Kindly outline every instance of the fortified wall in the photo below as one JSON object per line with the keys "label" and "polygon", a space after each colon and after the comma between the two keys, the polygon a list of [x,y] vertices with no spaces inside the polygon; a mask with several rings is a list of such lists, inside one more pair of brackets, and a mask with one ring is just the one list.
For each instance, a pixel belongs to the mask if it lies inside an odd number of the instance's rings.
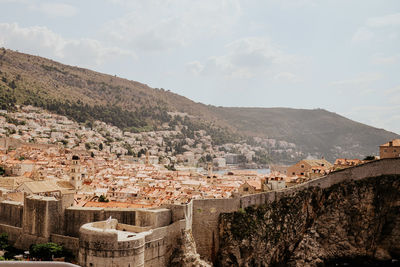
{"label": "fortified wall", "polygon": [[[79,259],[79,265],[87,266],[167,266],[172,257],[172,253],[177,249],[177,245],[183,237],[185,231],[190,230],[192,221],[192,204],[182,205],[173,205],[169,207],[152,209],[120,209],[86,208],[72,207],[73,200],[70,195],[64,195],[60,197],[31,195],[24,198],[24,203],[5,201],[0,202],[0,232],[8,233],[10,242],[18,248],[28,249],[31,244],[50,242],[55,242],[71,250]],[[106,229],[100,226],[107,221],[111,221],[113,227]]]}
{"label": "fortified wall", "polygon": [[230,213],[252,206],[256,206],[271,203],[286,196],[294,195],[299,192],[311,187],[327,188],[339,183],[346,181],[355,181],[373,177],[378,177],[384,175],[400,175],[400,158],[393,158],[391,159],[385,159],[374,161],[331,173],[329,175],[292,187],[284,189],[256,194],[230,199],[217,199],[193,200],[193,222],[192,229],[197,251],[202,258],[211,262],[215,262],[220,245],[219,234],[219,221],[221,213]]}
{"label": "fortified wall", "polygon": [[[185,231],[192,231],[197,250],[203,259],[215,262],[220,246],[219,225],[222,213],[231,213],[250,206],[267,204],[312,187],[327,188],[344,181],[353,181],[385,175],[400,175],[400,158],[379,160],[339,171],[334,172],[328,175],[294,187],[252,195],[227,199],[212,199],[194,200],[186,205],[168,205],[155,209],[117,209],[72,207],[73,200],[67,195],[60,198],[39,196],[25,196],[24,204],[8,201],[0,201],[0,232],[7,232],[12,243],[17,247],[27,250],[31,244],[51,241],[60,244],[73,251],[75,255],[79,256],[80,263],[84,266],[110,266],[114,265],[123,266],[167,266],[182,239]],[[103,232],[101,223],[95,222],[107,221],[110,217],[114,220],[111,228]],[[112,257],[110,262],[105,260]]]}

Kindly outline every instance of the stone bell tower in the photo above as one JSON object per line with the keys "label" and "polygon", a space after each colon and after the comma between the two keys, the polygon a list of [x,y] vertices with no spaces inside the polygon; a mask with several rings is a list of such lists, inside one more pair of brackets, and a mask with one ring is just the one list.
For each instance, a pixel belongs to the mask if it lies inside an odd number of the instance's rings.
{"label": "stone bell tower", "polygon": [[82,176],[81,172],[80,159],[78,156],[74,155],[72,157],[72,161],[70,169],[70,183],[74,186],[75,190],[79,190],[82,186]]}

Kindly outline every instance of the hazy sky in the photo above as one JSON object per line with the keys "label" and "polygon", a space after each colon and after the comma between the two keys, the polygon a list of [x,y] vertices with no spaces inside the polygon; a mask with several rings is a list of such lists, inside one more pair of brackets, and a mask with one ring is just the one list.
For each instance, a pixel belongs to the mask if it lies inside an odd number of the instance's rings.
{"label": "hazy sky", "polygon": [[400,133],[400,0],[192,0],[98,0],[72,1],[0,0],[1,7],[0,26],[0,46],[53,59],[64,63],[88,68],[145,83],[152,87],[168,89],[202,103],[224,106],[291,107],[296,108],[323,108],[370,125]]}

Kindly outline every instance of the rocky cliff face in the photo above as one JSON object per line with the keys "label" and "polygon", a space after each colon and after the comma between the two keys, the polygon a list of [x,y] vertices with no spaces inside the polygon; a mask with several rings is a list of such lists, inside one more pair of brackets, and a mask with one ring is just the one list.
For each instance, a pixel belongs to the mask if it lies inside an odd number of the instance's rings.
{"label": "rocky cliff face", "polygon": [[367,257],[382,260],[387,260],[400,257],[400,175],[386,175],[388,176],[373,177],[357,181],[351,181],[337,184],[325,189],[314,187],[300,191],[272,203],[257,207],[251,207],[232,213],[221,214],[219,226],[220,232],[220,245],[216,266],[323,266],[325,262],[339,258],[348,258]]}
{"label": "rocky cliff face", "polygon": [[182,234],[182,238],[177,245],[177,247],[174,251],[168,266],[179,267],[211,267],[210,264],[200,259],[200,255],[196,251],[196,247],[191,230],[185,230]]}

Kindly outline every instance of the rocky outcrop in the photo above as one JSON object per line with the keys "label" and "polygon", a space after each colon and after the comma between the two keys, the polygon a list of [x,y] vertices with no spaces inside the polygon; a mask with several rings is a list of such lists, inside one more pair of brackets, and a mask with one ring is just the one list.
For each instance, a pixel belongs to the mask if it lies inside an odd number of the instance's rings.
{"label": "rocky outcrop", "polygon": [[169,266],[180,267],[211,267],[211,265],[203,260],[200,259],[200,255],[196,251],[196,247],[191,230],[190,228],[182,233],[182,238],[176,248],[172,256]]}
{"label": "rocky outcrop", "polygon": [[220,244],[216,266],[317,266],[337,258],[353,258],[366,257],[381,260],[388,260],[400,257],[400,175],[385,175],[385,176],[373,177],[357,181],[348,181],[333,185],[328,188],[310,187],[287,196],[268,204],[238,210],[237,212],[221,214],[219,226]]}

